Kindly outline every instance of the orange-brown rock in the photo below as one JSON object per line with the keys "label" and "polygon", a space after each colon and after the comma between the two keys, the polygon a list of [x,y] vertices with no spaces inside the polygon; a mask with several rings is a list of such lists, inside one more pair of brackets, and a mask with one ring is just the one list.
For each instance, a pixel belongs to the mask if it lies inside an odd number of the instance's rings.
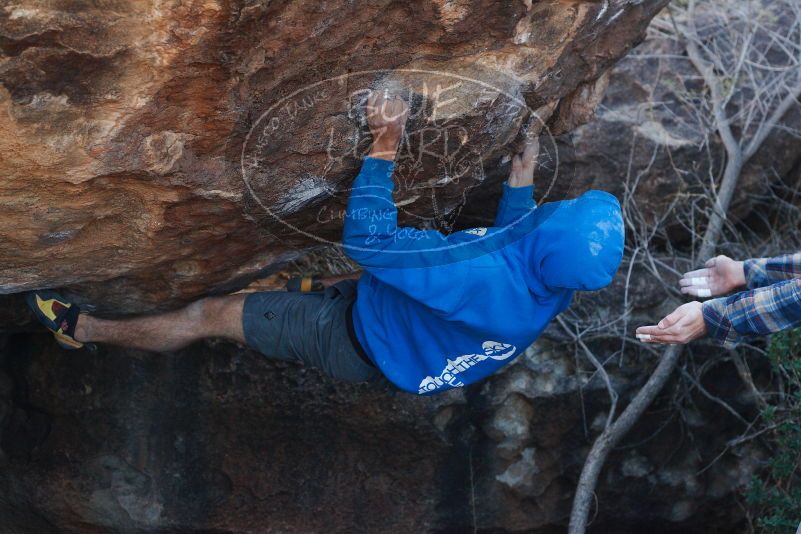
{"label": "orange-brown rock", "polygon": [[[240,0],[65,2],[18,0],[0,7],[0,293],[15,293],[42,287],[62,287],[104,310],[140,311],[172,306],[203,294],[235,288],[319,240],[336,242],[342,226],[335,215],[347,199],[346,190],[368,139],[362,134],[359,96],[367,87],[399,89],[414,103],[407,153],[425,155],[404,173],[417,177],[417,187],[398,189],[408,223],[421,218],[447,229],[472,182],[493,178],[525,125],[540,131],[528,115],[535,109],[552,130],[574,128],[597,100],[601,75],[643,37],[645,26],[667,0],[391,2],[387,0],[263,2]],[[271,106],[288,119],[267,139]],[[424,135],[430,123],[453,136],[433,144]],[[438,88],[451,90],[449,99],[437,93]],[[450,156],[453,147],[463,150],[458,159]]]}

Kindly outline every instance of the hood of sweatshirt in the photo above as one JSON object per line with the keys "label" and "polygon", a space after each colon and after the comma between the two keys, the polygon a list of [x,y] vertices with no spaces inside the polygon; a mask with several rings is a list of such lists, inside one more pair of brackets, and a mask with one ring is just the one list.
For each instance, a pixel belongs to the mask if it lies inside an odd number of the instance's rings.
{"label": "hood of sweatshirt", "polygon": [[605,192],[592,190],[575,199],[544,204],[535,210],[536,228],[523,239],[520,246],[523,261],[527,262],[526,281],[529,289],[540,294],[542,287],[589,291],[600,289],[610,284],[622,260],[624,248],[624,227],[620,205],[615,197]]}

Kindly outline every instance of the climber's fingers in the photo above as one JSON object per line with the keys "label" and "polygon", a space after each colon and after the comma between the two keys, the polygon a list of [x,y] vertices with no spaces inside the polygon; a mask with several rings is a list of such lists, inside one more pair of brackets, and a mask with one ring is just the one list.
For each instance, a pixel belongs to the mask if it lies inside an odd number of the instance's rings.
{"label": "climber's fingers", "polygon": [[539,147],[538,140],[535,138],[527,140],[526,144],[522,153],[515,155],[512,159],[512,166],[508,183],[513,187],[521,187],[533,185],[533,176]]}
{"label": "climber's fingers", "polygon": [[368,97],[367,106],[367,110],[368,116],[374,115],[378,112],[384,101],[383,94],[379,91],[372,91]]}
{"label": "climber's fingers", "polygon": [[511,185],[515,185],[521,174],[522,170],[522,163],[521,159],[519,155],[515,155],[512,160],[511,170],[509,180]]}
{"label": "climber's fingers", "polygon": [[536,168],[536,164],[539,151],[539,139],[535,137],[527,140],[524,149],[522,156],[522,163],[524,172],[529,172],[533,174],[534,169]]}
{"label": "climber's fingers", "polygon": [[404,124],[408,115],[409,110],[408,106],[402,98],[396,95],[392,96],[386,91],[374,91],[368,96],[367,107],[368,120],[379,121],[383,124]]}
{"label": "climber's fingers", "polygon": [[402,98],[396,95],[388,102],[385,111],[384,117],[387,121],[400,124],[405,124],[409,111],[408,105],[406,103]]}

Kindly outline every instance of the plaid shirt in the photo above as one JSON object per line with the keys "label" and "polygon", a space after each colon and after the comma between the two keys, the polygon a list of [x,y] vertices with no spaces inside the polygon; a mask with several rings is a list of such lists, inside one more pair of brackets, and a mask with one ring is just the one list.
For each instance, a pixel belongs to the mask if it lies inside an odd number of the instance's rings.
{"label": "plaid shirt", "polygon": [[744,261],[744,270],[748,291],[741,292],[728,297],[714,299],[704,302],[703,313],[709,337],[728,348],[732,348],[749,337],[768,334],[790,328],[801,326],[801,253],[773,258],[752,259]]}

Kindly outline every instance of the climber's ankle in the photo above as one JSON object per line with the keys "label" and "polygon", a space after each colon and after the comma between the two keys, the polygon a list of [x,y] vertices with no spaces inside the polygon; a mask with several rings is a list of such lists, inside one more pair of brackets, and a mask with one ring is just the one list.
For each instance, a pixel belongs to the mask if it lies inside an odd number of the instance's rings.
{"label": "climber's ankle", "polygon": [[91,324],[94,320],[87,313],[82,313],[78,315],[73,337],[77,341],[83,343],[91,341]]}

